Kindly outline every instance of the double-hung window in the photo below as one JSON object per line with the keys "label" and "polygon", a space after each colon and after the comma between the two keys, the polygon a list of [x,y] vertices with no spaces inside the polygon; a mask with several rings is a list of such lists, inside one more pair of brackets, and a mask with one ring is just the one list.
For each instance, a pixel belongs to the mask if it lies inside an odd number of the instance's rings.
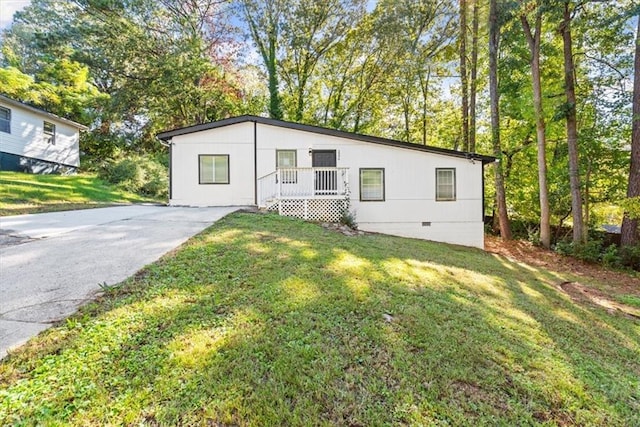
{"label": "double-hung window", "polygon": [[384,180],[384,168],[360,168],[360,201],[385,201]]}
{"label": "double-hung window", "polygon": [[3,132],[7,133],[11,133],[11,110],[7,108],[3,107],[0,107],[0,131]]}
{"label": "double-hung window", "polygon": [[286,169],[281,171],[280,171],[282,183],[287,184],[293,184],[297,183],[297,171],[293,170],[289,170],[297,167],[297,154],[296,150],[276,150],[276,165],[277,169]]}
{"label": "double-hung window", "polygon": [[229,184],[229,155],[199,155],[199,184]]}
{"label": "double-hung window", "polygon": [[55,124],[49,123],[51,122],[44,121],[43,128],[44,138],[45,142],[46,142],[52,145],[55,145],[56,132],[56,128]]}
{"label": "double-hung window", "polygon": [[436,168],[436,201],[456,201],[456,181],[455,168]]}

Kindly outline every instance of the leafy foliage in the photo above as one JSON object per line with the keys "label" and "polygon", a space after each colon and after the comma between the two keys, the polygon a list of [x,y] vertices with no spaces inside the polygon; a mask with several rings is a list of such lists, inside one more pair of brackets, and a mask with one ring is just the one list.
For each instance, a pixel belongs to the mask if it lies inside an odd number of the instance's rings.
{"label": "leafy foliage", "polygon": [[105,163],[100,170],[99,175],[102,179],[116,185],[123,190],[151,197],[162,199],[168,199],[168,182],[167,165],[158,160],[157,157],[149,156],[130,155],[113,161]]}
{"label": "leafy foliage", "polygon": [[[154,134],[162,130],[212,121],[238,114],[251,113],[442,147],[460,149],[463,141],[460,106],[461,88],[457,66],[460,37],[456,30],[460,17],[456,2],[395,0],[268,1],[250,0],[141,0],[79,1],[32,0],[31,5],[16,15],[14,24],[2,33],[0,92],[91,126],[91,130],[82,136],[83,165],[97,169],[103,160],[129,153],[141,155],[163,151]],[[551,225],[559,227],[572,225],[565,119],[569,107],[564,97],[562,42],[558,27],[562,20],[563,1],[500,1],[499,88],[500,97],[501,165],[504,175],[507,210],[513,220],[531,222],[540,217],[535,118],[532,96],[530,54],[519,17],[541,15],[541,84],[544,113]],[[633,74],[634,34],[632,20],[640,11],[633,1],[585,2],[576,7],[571,24],[574,49],[579,168],[585,223],[592,227],[625,197],[629,171],[629,141],[631,137],[631,92],[628,84]],[[480,19],[477,84],[477,152],[492,153],[486,86],[486,3],[481,3],[478,10]]]}

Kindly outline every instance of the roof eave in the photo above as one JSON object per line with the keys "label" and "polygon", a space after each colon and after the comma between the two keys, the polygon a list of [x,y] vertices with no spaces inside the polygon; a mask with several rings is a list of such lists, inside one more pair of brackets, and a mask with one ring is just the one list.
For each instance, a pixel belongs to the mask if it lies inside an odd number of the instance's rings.
{"label": "roof eave", "polygon": [[0,101],[3,101],[11,105],[19,108],[23,108],[30,111],[34,112],[76,128],[80,131],[85,131],[89,129],[87,126],[81,124],[46,111],[32,106],[28,104],[15,100],[4,95],[0,94]]}
{"label": "roof eave", "polygon": [[157,134],[156,137],[165,142],[176,136],[188,134],[227,126],[245,122],[255,122],[263,124],[282,127],[297,130],[350,139],[395,147],[415,150],[419,151],[464,158],[471,160],[482,161],[483,165],[495,162],[495,157],[477,154],[417,144],[368,135],[359,134],[345,131],[291,122],[256,116],[246,115],[229,118],[214,122],[175,129]]}

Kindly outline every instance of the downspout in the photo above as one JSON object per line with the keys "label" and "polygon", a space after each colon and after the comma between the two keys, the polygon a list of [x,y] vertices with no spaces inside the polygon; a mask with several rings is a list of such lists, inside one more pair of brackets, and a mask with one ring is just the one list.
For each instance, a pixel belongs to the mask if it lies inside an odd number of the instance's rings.
{"label": "downspout", "polygon": [[486,203],[485,196],[485,185],[484,168],[485,164],[486,163],[482,162],[481,174],[482,188],[482,210],[481,215],[483,227],[484,227],[485,215],[485,201]]}
{"label": "downspout", "polygon": [[257,121],[253,121],[254,125],[254,180],[254,203],[257,207],[258,193],[257,186],[258,184],[257,179]]}

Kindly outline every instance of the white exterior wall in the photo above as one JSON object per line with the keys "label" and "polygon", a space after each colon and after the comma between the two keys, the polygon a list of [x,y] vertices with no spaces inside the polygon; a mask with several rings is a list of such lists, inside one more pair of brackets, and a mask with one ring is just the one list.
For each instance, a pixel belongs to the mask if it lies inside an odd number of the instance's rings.
{"label": "white exterior wall", "polygon": [[[359,228],[363,230],[484,248],[482,161],[471,162],[467,159],[313,133],[262,124],[258,124],[257,132],[258,148],[258,178],[275,170],[275,149],[297,149],[297,167],[311,167],[310,149],[337,150],[337,167],[349,167],[349,179],[351,194],[351,208],[355,215]],[[359,168],[384,168],[385,201],[360,201]],[[435,173],[436,168],[456,168],[456,201],[435,201]],[[423,226],[423,222],[431,224]]]}
{"label": "white exterior wall", "polygon": [[[33,111],[11,104],[5,103],[0,100],[0,106],[11,109],[11,133],[0,132],[0,151],[12,154],[75,167],[79,166],[79,133],[78,129],[52,117],[39,114]],[[44,120],[56,125],[55,144],[50,144],[45,140],[43,130]]]}
{"label": "white exterior wall", "polygon": [[[312,167],[309,149],[337,150],[337,167],[348,167],[351,193],[351,207],[361,230],[484,248],[482,161],[471,162],[467,159],[319,134],[258,123],[256,128],[257,148],[257,161],[254,166],[254,122],[246,122],[174,137],[172,141],[172,193],[170,204],[200,206],[255,205],[255,180],[276,170],[276,149],[297,150],[297,167]],[[228,154],[230,158],[230,184],[198,185],[198,154]],[[359,168],[385,168],[385,202],[360,202]],[[440,201],[435,200],[435,168],[456,168],[456,201]]]}
{"label": "white exterior wall", "polygon": [[[177,136],[172,138],[171,153],[171,205],[204,206],[226,206],[255,205],[254,187],[255,189],[254,162],[253,123],[248,122],[225,127]],[[223,155],[229,155],[229,184],[199,184],[199,158],[200,154]]]}

